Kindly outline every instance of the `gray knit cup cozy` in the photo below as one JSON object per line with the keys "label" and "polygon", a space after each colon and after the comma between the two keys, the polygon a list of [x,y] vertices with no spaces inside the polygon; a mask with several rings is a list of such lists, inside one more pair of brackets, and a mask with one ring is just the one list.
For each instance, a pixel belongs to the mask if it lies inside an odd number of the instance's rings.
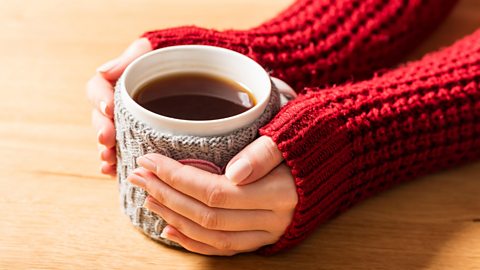
{"label": "gray knit cup cozy", "polygon": [[278,91],[273,83],[269,102],[262,115],[249,125],[219,136],[203,136],[173,135],[156,130],[132,116],[121,100],[120,90],[122,87],[120,79],[115,88],[114,98],[115,102],[115,113],[114,118],[116,131],[117,171],[119,185],[121,206],[133,225],[145,234],[155,240],[165,244],[179,247],[179,245],[160,236],[163,229],[167,224],[162,218],[142,206],[146,198],[147,194],[144,190],[129,183],[126,179],[137,166],[135,159],[148,153],[158,153],[177,160],[188,159],[197,159],[209,161],[223,169],[230,159],[251,142],[257,138],[259,128],[268,123],[280,108],[280,99]]}

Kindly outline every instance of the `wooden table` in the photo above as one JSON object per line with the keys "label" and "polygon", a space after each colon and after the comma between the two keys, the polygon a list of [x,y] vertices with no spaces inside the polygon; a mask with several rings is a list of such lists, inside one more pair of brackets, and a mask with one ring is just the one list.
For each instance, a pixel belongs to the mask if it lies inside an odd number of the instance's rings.
{"label": "wooden table", "polygon": [[[43,268],[106,269],[273,269],[480,269],[480,163],[432,175],[401,186],[370,199],[320,228],[303,244],[287,253],[272,257],[263,257],[251,254],[227,258],[206,257],[167,248],[151,241],[135,230],[120,211],[116,182],[99,173],[94,130],[90,127],[90,107],[84,95],[84,84],[98,65],[120,53],[130,42],[145,30],[187,24],[221,28],[246,28],[257,24],[273,15],[289,4],[292,0],[232,0],[228,1],[212,0],[195,1],[191,0],[162,1],[148,0],[71,1],[51,0],[0,0],[0,81],[2,85],[0,103],[0,269]],[[451,16],[411,58],[417,58],[425,52],[444,46],[480,26],[480,1],[466,0],[460,3]]]}

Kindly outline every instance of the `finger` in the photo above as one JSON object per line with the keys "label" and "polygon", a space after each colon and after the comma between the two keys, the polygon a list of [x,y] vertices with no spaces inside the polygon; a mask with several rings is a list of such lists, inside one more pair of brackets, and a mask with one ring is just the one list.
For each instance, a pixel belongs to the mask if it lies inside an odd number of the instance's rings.
{"label": "finger", "polygon": [[140,181],[145,184],[145,189],[150,196],[154,197],[156,201],[167,207],[173,211],[185,217],[207,229],[229,231],[262,230],[267,231],[276,229],[276,225],[280,221],[277,215],[268,210],[254,210],[211,208],[191,197],[177,191],[161,181],[152,173],[141,168],[135,170],[134,174],[139,177],[144,177]]}
{"label": "finger", "polygon": [[230,232],[214,230],[211,230],[204,228],[157,202],[150,196],[148,196],[145,202],[144,207],[160,215],[166,222],[174,227],[183,234],[189,238],[216,248],[220,250],[240,250],[248,250],[261,247],[261,246],[274,243],[276,239],[268,232],[264,231],[242,231]]}
{"label": "finger", "polygon": [[[267,205],[263,202],[264,196],[257,190],[255,190],[248,185],[243,187],[249,188],[241,188],[230,183],[225,176],[211,173],[192,166],[184,165],[177,161],[159,154],[147,154],[137,159],[137,163],[142,167],[157,175],[160,180],[175,189],[211,207],[234,209],[258,209],[271,210],[271,204]],[[260,208],[263,204],[267,208]]]}
{"label": "finger", "polygon": [[100,159],[110,165],[115,165],[117,160],[116,154],[116,150],[113,146],[113,148],[105,149],[100,152]]}
{"label": "finger", "polygon": [[167,225],[162,232],[161,237],[166,238],[172,241],[177,243],[186,249],[192,252],[207,255],[228,256],[232,256],[238,252],[232,251],[223,251],[213,247],[189,238],[176,229],[172,225]]}
{"label": "finger", "polygon": [[111,119],[113,118],[114,109],[113,86],[108,81],[98,74],[95,74],[87,83],[86,88],[87,92],[87,96],[90,101],[94,107],[98,109],[103,115]]}
{"label": "finger", "polygon": [[281,163],[283,159],[282,154],[271,138],[267,136],[262,136],[250,144],[232,159],[227,166],[225,174],[227,178],[237,185],[241,184],[244,185],[255,181],[264,176]]}
{"label": "finger", "polygon": [[92,113],[92,121],[93,125],[97,131],[97,139],[99,143],[103,145],[108,149],[114,147],[116,142],[115,135],[115,131],[114,124],[112,120],[106,117],[97,110],[93,108]]}
{"label": "finger", "polygon": [[115,165],[111,165],[105,162],[102,162],[101,165],[101,169],[100,169],[102,174],[111,175],[109,176],[115,177],[116,175],[116,167]]}
{"label": "finger", "polygon": [[230,209],[255,209],[259,210],[286,209],[290,209],[291,205],[296,205],[297,201],[297,196],[294,181],[289,169],[286,165],[278,166],[266,176],[262,180],[246,185],[239,186],[233,185],[223,176],[210,173],[194,167],[182,164],[174,160],[159,154],[147,154],[137,159],[137,163],[142,167],[157,175],[160,180],[176,190],[194,198],[210,207]]}
{"label": "finger", "polygon": [[128,65],[134,60],[140,56],[152,50],[150,42],[146,38],[142,38],[136,40],[123,52],[121,56],[115,59],[111,60],[104,64],[100,66],[97,70],[100,75],[107,80],[112,81],[116,81],[120,76]]}

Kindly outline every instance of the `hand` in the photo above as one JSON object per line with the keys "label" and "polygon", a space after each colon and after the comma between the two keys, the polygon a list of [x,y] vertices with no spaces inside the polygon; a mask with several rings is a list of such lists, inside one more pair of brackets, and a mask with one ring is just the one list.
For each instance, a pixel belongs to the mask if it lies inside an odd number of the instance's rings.
{"label": "hand", "polygon": [[88,97],[94,108],[92,111],[92,122],[97,132],[97,138],[99,146],[100,158],[102,160],[101,169],[102,173],[114,176],[116,173],[116,166],[115,133],[113,119],[114,106],[113,101],[113,90],[116,80],[120,77],[127,65],[140,56],[152,50],[150,43],[146,38],[142,38],[135,41],[126,49],[122,55],[104,64],[97,69],[97,73],[88,81],[86,88]]}
{"label": "hand", "polygon": [[[178,243],[185,248],[193,252],[209,255],[232,255],[237,253],[253,251],[265,245],[275,243],[283,234],[290,223],[298,200],[293,178],[288,167],[281,163],[282,159],[281,153],[270,138],[264,136],[256,140],[235,157],[227,168],[227,174],[236,177],[234,181],[241,182],[245,185],[237,185],[224,175],[213,174],[188,165],[184,165],[174,160],[159,154],[148,154],[136,160],[140,166],[127,178],[131,183],[146,190],[149,194],[143,206],[162,217],[168,224],[160,236]],[[240,166],[234,164],[242,158]],[[234,173],[229,172],[232,167]]]}

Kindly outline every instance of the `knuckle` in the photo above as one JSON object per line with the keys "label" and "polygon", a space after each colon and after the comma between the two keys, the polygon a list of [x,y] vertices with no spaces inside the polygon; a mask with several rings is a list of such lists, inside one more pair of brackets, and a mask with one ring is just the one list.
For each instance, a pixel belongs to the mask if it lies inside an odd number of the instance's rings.
{"label": "knuckle", "polygon": [[200,225],[205,228],[210,229],[215,229],[219,228],[219,216],[215,210],[207,210],[202,216]]}
{"label": "knuckle", "polygon": [[218,249],[221,250],[228,250],[226,251],[232,250],[233,244],[232,239],[225,233],[221,233],[219,234],[219,238],[216,242],[214,246]]}
{"label": "knuckle", "polygon": [[[185,165],[180,165],[180,166],[178,169],[170,170],[170,172],[167,177],[169,179],[165,179],[171,187],[177,187],[179,183],[181,183],[187,172],[185,171],[186,167]],[[162,166],[157,166],[157,170],[161,169]]]}
{"label": "knuckle", "polygon": [[222,206],[225,204],[226,198],[226,193],[224,189],[219,185],[215,182],[212,182],[212,183],[207,190],[206,195],[206,204],[211,207],[217,207]]}

